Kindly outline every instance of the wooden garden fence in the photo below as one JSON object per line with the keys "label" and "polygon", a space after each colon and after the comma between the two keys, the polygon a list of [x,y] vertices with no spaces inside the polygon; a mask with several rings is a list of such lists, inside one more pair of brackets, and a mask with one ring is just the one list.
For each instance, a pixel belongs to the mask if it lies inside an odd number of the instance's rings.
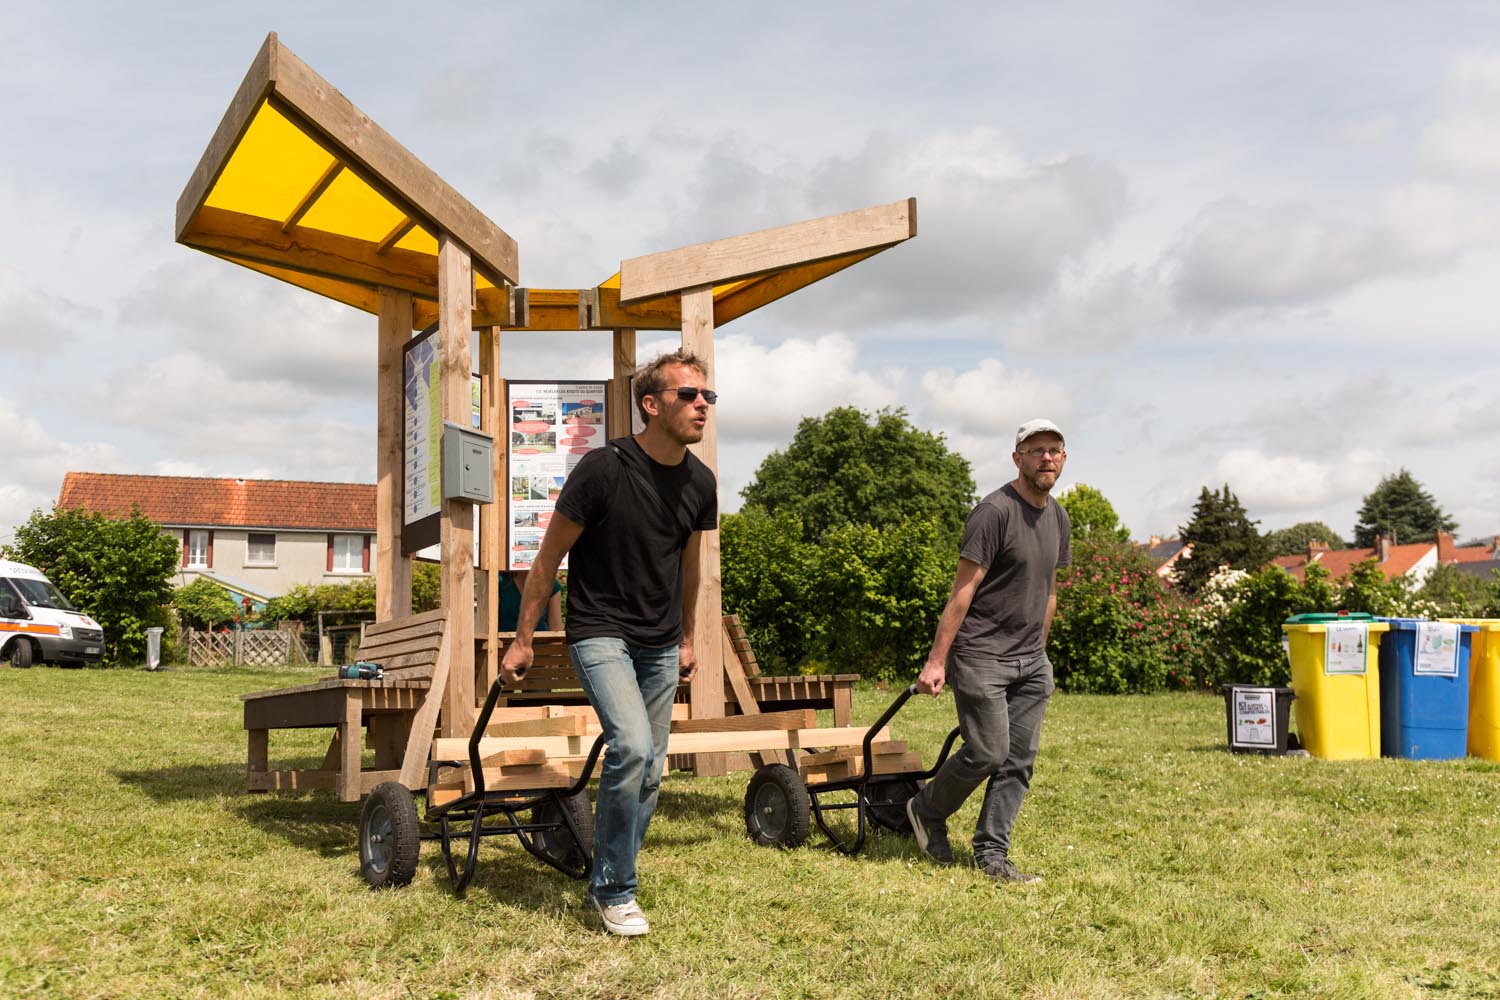
{"label": "wooden garden fence", "polygon": [[262,630],[219,632],[188,630],[188,661],[194,666],[206,666],[223,664],[258,666],[284,665],[296,661],[296,636],[292,631]]}

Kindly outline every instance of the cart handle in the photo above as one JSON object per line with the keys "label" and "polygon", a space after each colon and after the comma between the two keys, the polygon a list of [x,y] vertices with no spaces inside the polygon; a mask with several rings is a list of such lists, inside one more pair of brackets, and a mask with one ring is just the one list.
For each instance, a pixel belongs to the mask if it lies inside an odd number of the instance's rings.
{"label": "cart handle", "polygon": [[891,720],[918,690],[916,684],[911,684],[903,690],[867,732],[862,744],[864,773],[866,777],[873,775],[872,746],[875,737]]}

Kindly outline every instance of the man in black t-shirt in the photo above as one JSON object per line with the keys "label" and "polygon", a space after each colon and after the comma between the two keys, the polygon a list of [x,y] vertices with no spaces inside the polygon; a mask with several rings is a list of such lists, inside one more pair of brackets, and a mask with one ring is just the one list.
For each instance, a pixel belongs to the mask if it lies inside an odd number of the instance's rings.
{"label": "man in black t-shirt", "polygon": [[951,681],[964,745],[907,804],[907,813],[920,849],[940,865],[954,862],[945,822],[981,783],[987,786],[972,842],[974,864],[999,883],[1040,881],[1040,876],[1023,872],[1009,859],[1011,829],[1029,787],[1046,707],[1054,688],[1053,671],[1046,654],[1047,633],[1056,607],[1055,570],[1071,562],[1069,517],[1051,493],[1067,459],[1062,434],[1052,421],[1038,418],[1020,426],[1015,441],[1016,480],[987,495],[971,512],[963,532],[955,580],[926,662],[917,679],[918,690],[935,696]]}
{"label": "man in black t-shirt", "polygon": [[636,859],[656,803],[665,761],[673,701],[679,682],[690,680],[698,667],[694,647],[701,533],[717,529],[716,477],[686,446],[701,441],[716,394],[710,387],[705,364],[693,354],[679,351],[656,358],[636,372],[633,396],[646,429],[585,456],[566,480],[524,591],[517,635],[500,664],[505,681],[513,684],[532,662],[532,631],[546,597],[545,582],[553,578],[565,552],[570,558],[565,632],[576,673],[600,720],[608,745],[599,779],[589,896],[609,932],[626,936],[645,934],[650,926],[636,901]]}

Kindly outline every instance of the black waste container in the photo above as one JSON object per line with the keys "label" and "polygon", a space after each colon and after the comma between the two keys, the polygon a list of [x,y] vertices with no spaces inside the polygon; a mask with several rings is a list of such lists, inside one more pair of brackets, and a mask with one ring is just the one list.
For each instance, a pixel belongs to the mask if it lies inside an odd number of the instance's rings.
{"label": "black waste container", "polygon": [[1220,688],[1225,698],[1228,742],[1232,752],[1283,755],[1289,751],[1289,726],[1291,702],[1295,696],[1291,687],[1271,687],[1235,684],[1225,684]]}

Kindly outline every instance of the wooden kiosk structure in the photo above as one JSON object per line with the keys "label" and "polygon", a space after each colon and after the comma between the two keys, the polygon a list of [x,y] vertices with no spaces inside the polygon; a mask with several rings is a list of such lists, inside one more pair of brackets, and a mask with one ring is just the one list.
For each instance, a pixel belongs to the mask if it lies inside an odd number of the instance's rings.
{"label": "wooden kiosk structure", "polygon": [[[915,200],[907,200],[622,261],[619,273],[592,287],[554,290],[520,287],[517,243],[271,35],[265,40],[177,203],[175,232],[178,242],[370,313],[376,323],[378,516],[374,561],[378,625],[361,654],[386,666],[384,681],[325,681],[297,688],[245,696],[251,789],[334,787],[340,799],[353,801],[385,779],[423,788],[433,737],[465,737],[477,716],[479,685],[494,677],[502,645],[494,624],[506,529],[500,499],[510,496],[504,473],[508,434],[504,418],[501,331],[595,330],[612,336],[614,361],[606,408],[615,434],[629,429],[637,330],[679,329],[683,346],[713,364],[715,328],[916,235]],[[472,332],[478,331],[482,431],[495,437],[495,503],[478,508],[463,500],[443,500],[440,509],[441,609],[424,615],[411,615],[411,557],[403,553],[403,343],[434,321],[439,329],[441,419],[469,426]],[[689,689],[688,714],[693,721],[723,718],[728,700],[746,703],[731,663],[729,695],[725,691],[727,643],[706,642],[699,649],[701,669]],[[336,731],[323,769],[272,772],[267,761],[270,729],[328,726]],[[718,533],[705,535],[697,620],[710,623],[722,618]],[[715,422],[693,451],[717,472]],[[723,753],[699,753],[698,773],[720,773]],[[360,769],[364,729],[375,751],[375,769]],[[472,554],[476,528],[481,542],[477,570]]]}

